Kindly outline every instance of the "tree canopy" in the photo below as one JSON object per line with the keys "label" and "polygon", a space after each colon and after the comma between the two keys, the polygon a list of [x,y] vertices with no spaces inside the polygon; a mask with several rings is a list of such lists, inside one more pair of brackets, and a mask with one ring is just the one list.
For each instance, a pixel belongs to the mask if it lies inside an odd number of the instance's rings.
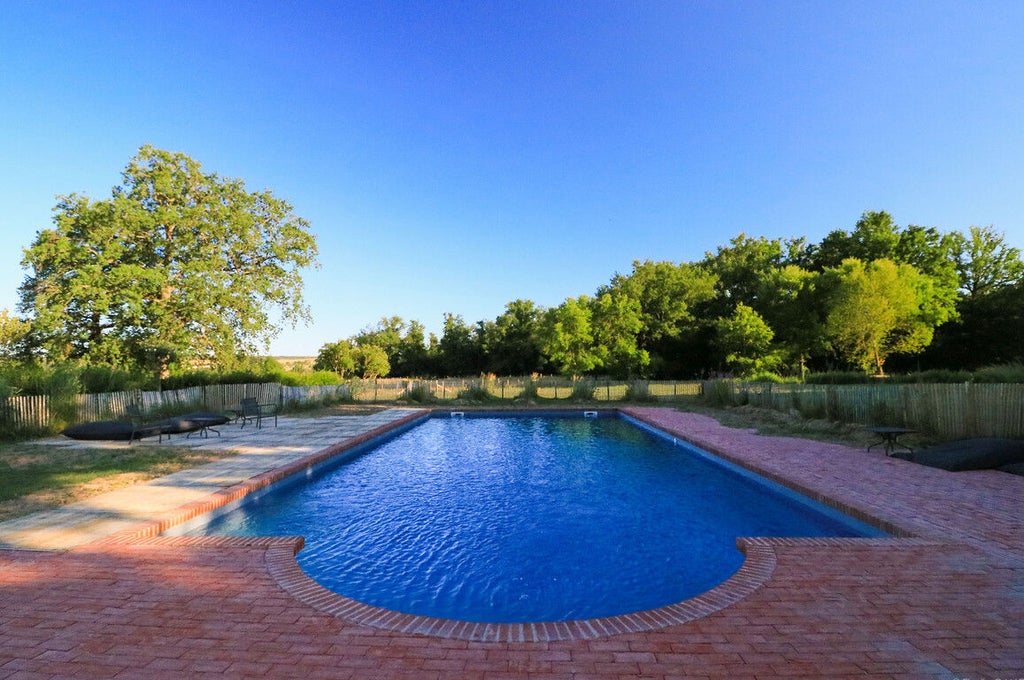
{"label": "tree canopy", "polygon": [[394,375],[474,375],[485,372],[505,375],[556,372],[570,376],[593,375],[670,378],[720,374],[746,376],[770,371],[802,377],[809,369],[854,368],[874,374],[900,366],[954,368],[1024,360],[1024,351],[1017,339],[1024,331],[1024,317],[1020,312],[1024,274],[1021,253],[990,227],[944,233],[932,227],[900,226],[884,211],[864,212],[851,230],[832,230],[817,244],[804,238],[770,239],[740,234],[699,262],[634,261],[630,273],[616,273],[592,295],[579,295],[546,309],[528,300],[511,301],[495,320],[468,324],[459,315],[446,314],[442,338],[425,338],[422,324],[389,317],[355,338],[356,345],[371,342],[387,349]]}
{"label": "tree canopy", "polygon": [[301,269],[316,265],[317,245],[306,221],[294,214],[291,204],[267,191],[247,191],[244,182],[204,171],[199,163],[184,154],[160,150],[146,145],[131,159],[109,199],[94,200],[75,194],[60,197],[54,211],[54,228],[41,230],[24,254],[23,265],[29,272],[19,290],[21,311],[30,318],[34,348],[51,360],[83,360],[93,364],[132,365],[164,370],[172,363],[198,359],[229,363],[235,356],[264,346],[280,331],[280,324],[309,320],[309,312],[302,299]]}
{"label": "tree canopy", "polygon": [[953,315],[953,309],[937,304],[933,289],[933,281],[910,265],[898,264],[884,258],[866,264],[851,257],[830,272],[835,278],[834,298],[826,323],[826,331],[843,357],[867,371],[873,370],[884,376],[884,364],[891,353],[920,351],[930,343],[935,327]]}
{"label": "tree canopy", "polygon": [[[885,211],[867,211],[850,230],[833,229],[817,244],[803,238],[771,239],[740,234],[698,262],[635,260],[629,273],[616,273],[592,295],[576,295],[549,309],[523,298],[509,302],[497,318],[469,323],[456,313],[446,313],[440,338],[428,333],[420,321],[391,316],[347,339],[323,345],[315,365],[343,376],[448,376],[547,373],[668,378],[729,374],[743,376],[765,371],[802,376],[807,370],[852,367],[879,374],[890,366],[975,367],[991,361],[1024,361],[1019,338],[1024,332],[1020,301],[1024,280],[1022,254],[992,227],[972,227],[965,233],[912,225],[901,227]],[[302,295],[302,269],[316,265],[317,245],[307,222],[269,191],[249,191],[241,180],[219,177],[185,155],[144,146],[130,161],[109,198],[94,200],[75,194],[58,197],[51,228],[40,230],[22,258],[28,273],[19,290],[19,318],[0,313],[0,359],[12,361],[34,356],[49,361],[165,371],[170,365],[208,362],[224,367],[268,344],[284,324],[310,320]]]}

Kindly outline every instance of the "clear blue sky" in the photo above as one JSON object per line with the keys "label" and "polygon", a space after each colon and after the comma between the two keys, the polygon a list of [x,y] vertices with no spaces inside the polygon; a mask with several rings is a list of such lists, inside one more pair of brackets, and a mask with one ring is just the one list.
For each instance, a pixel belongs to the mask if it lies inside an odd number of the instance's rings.
{"label": "clear blue sky", "polygon": [[270,346],[273,354],[306,354],[390,315],[419,320],[437,332],[447,311],[471,321],[496,318],[511,299],[527,298],[547,307],[594,290],[637,259],[694,261],[738,234],[819,239],[833,228],[850,229],[864,210],[888,210],[900,225],[915,224],[949,230],[991,225],[1024,249],[1024,2],[636,1],[301,2],[51,2],[0,0],[0,308],[15,309],[21,252],[50,221],[55,195],[76,192],[105,199],[131,156],[145,143],[191,155],[209,169],[288,199],[318,234],[322,268],[304,275],[315,324],[285,333]]}

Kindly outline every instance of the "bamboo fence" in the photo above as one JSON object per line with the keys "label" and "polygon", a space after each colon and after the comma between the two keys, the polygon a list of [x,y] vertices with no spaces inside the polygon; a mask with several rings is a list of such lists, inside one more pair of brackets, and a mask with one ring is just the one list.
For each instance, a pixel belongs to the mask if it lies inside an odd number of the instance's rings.
{"label": "bamboo fence", "polygon": [[868,425],[891,425],[911,428],[944,439],[975,437],[1024,437],[1024,384],[973,384],[825,385],[746,383],[731,382],[578,380],[550,377],[481,378],[432,380],[398,379],[354,380],[342,385],[289,387],[274,383],[201,386],[168,391],[131,391],[76,396],[73,403],[59,407],[46,396],[11,397],[0,401],[0,429],[44,431],[60,421],[81,422],[127,417],[129,406],[138,406],[144,414],[169,415],[201,410],[221,412],[236,408],[244,397],[255,397],[262,403],[273,403],[285,408],[336,401],[391,402],[398,400],[448,402],[485,392],[496,399],[515,401],[530,389],[543,400],[564,400],[581,396],[597,401],[616,402],[628,397],[661,400],[712,395],[719,401],[733,405],[750,404],[786,412],[795,411],[806,417]]}
{"label": "bamboo fence", "polygon": [[717,395],[733,405],[749,404],[781,411],[796,411],[806,417],[869,425],[907,427],[945,439],[980,437],[1024,438],[1024,385],[967,383],[953,384],[841,385],[738,383],[727,381],[712,381],[704,384],[705,392]]}

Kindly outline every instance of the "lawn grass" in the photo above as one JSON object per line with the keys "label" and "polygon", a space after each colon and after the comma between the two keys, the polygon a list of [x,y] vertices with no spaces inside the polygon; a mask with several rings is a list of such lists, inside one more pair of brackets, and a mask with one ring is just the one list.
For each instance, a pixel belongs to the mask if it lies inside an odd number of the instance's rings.
{"label": "lawn grass", "polygon": [[233,455],[232,451],[200,451],[186,447],[129,446],[125,443],[107,447],[85,448],[27,443],[2,443],[0,447],[0,521],[77,501],[102,493],[159,477]]}

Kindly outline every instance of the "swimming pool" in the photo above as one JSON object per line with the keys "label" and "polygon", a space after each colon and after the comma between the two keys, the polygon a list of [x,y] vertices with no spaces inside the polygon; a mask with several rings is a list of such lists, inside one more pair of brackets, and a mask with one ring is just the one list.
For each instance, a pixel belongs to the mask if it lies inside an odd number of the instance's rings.
{"label": "swimming pool", "polygon": [[620,416],[585,418],[580,415],[434,417],[362,448],[310,476],[298,475],[236,509],[211,518],[187,533],[202,535],[304,535],[307,543],[297,560],[305,572],[330,590],[364,603],[409,614],[481,622],[561,621],[609,616],[655,608],[701,594],[728,579],[744,562],[735,545],[737,536],[879,536],[883,533]]}

